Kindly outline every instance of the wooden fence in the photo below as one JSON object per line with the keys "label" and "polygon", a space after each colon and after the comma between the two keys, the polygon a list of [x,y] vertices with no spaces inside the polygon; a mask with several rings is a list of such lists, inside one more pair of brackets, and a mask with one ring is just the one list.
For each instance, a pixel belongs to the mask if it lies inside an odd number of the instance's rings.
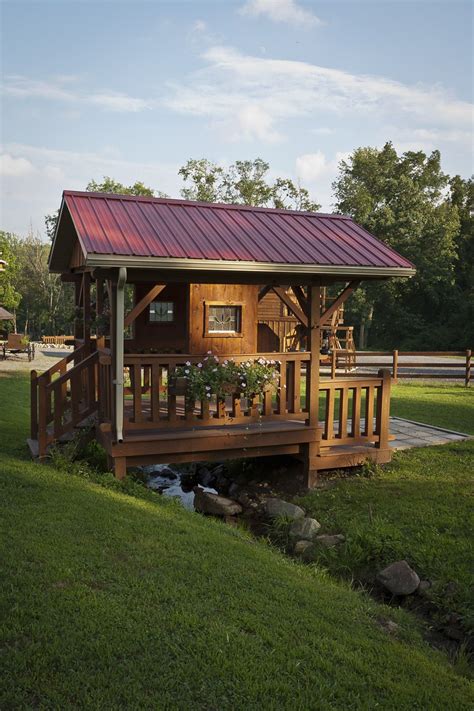
{"label": "wooden fence", "polygon": [[[393,381],[396,382],[400,379],[450,379],[463,380],[465,385],[469,387],[471,380],[471,373],[472,351],[468,349],[464,351],[400,351],[396,350],[390,351],[356,351],[356,356],[359,368],[380,367],[390,367]],[[424,361],[420,360],[414,361],[406,360],[400,361],[400,357],[452,358],[452,361]],[[388,357],[392,360],[389,363],[377,360],[381,357]],[[370,361],[361,363],[359,358],[370,359]],[[431,371],[441,370],[444,372],[426,372]],[[425,372],[415,372],[420,369]]]}

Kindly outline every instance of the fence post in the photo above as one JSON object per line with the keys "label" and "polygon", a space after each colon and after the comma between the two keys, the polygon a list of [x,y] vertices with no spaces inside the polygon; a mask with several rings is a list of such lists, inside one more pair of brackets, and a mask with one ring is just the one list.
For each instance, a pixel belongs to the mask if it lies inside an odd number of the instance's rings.
{"label": "fence post", "polygon": [[376,448],[384,450],[389,448],[389,431],[390,401],[391,377],[389,369],[384,368],[378,371],[378,377],[382,378],[381,390],[379,392],[377,399],[377,412],[376,431],[378,431],[379,439],[376,443]]}
{"label": "fence post", "polygon": [[331,379],[335,379],[336,377],[337,360],[336,349],[334,346],[331,352]]}
{"label": "fence post", "polygon": [[398,357],[399,353],[398,350],[394,350],[393,353],[393,371],[392,375],[395,385],[398,381]]}
{"label": "fence post", "polygon": [[467,349],[466,352],[465,376],[465,385],[467,388],[470,384],[471,374],[471,358],[472,354],[471,350]]}

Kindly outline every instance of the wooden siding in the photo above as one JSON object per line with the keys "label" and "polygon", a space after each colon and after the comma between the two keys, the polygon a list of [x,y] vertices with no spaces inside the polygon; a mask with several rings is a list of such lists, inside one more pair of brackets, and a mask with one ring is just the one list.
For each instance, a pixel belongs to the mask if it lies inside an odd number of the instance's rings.
{"label": "wooden siding", "polygon": [[[222,355],[228,354],[255,353],[257,349],[257,314],[258,286],[249,285],[227,284],[223,285],[213,284],[192,284],[190,288],[189,327],[189,352],[197,354],[205,353],[209,350]],[[205,301],[231,305],[233,301],[242,306],[242,331],[241,335],[229,337],[205,336]]]}
{"label": "wooden siding", "polygon": [[[154,323],[149,321],[149,307],[145,308],[138,316],[134,323],[134,334],[132,339],[127,339],[125,343],[127,350],[152,350],[162,353],[171,352],[180,353],[188,351],[187,334],[188,302],[189,284],[168,284],[156,299],[159,301],[170,301],[174,303],[174,321],[169,323]],[[135,295],[135,303],[139,302],[150,290],[151,284],[136,284]]]}

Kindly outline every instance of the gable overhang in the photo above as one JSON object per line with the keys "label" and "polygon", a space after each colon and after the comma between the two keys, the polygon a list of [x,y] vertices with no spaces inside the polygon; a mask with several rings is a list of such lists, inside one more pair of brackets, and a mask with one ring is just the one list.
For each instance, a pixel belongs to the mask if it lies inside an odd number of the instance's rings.
{"label": "gable overhang", "polygon": [[298,275],[309,277],[326,276],[347,278],[351,277],[380,279],[397,277],[406,278],[412,277],[417,273],[415,268],[368,266],[305,264],[215,260],[160,258],[123,255],[108,255],[89,253],[86,257],[86,267],[107,269],[125,267],[132,269],[149,269],[170,272],[192,271],[197,272],[234,272]]}

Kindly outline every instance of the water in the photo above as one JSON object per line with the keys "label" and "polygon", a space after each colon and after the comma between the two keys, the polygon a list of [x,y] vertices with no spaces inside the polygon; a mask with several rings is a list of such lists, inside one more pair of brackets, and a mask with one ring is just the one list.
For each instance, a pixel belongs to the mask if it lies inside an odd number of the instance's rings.
{"label": "water", "polygon": [[[177,498],[185,509],[194,511],[194,500],[195,496],[193,488],[198,483],[190,476],[188,471],[180,471],[179,468],[172,465],[160,464],[143,467],[143,471],[148,475],[147,486],[151,489],[158,492],[167,497]],[[216,494],[219,493],[213,488],[199,485],[204,491]]]}

